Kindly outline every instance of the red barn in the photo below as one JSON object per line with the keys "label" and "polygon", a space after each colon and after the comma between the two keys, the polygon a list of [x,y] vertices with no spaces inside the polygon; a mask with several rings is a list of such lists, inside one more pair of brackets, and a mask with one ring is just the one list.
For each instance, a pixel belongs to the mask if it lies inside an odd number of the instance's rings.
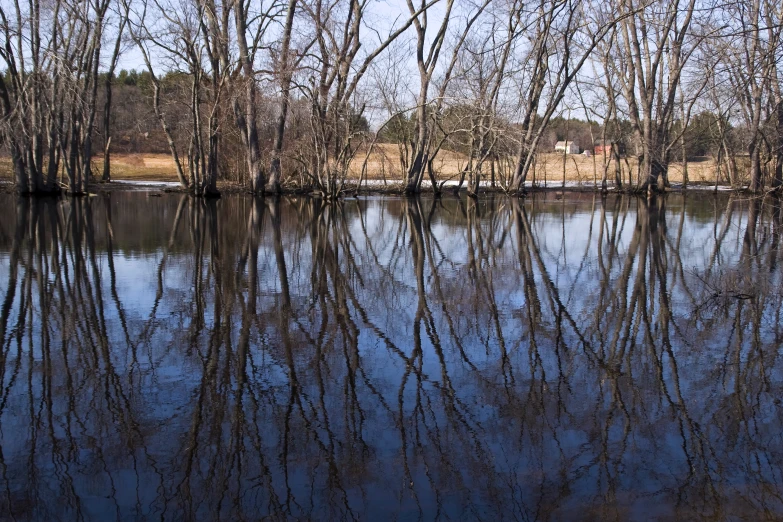
{"label": "red barn", "polygon": [[625,153],[625,149],[624,144],[611,141],[604,142],[598,141],[594,143],[594,155],[603,155],[604,151],[609,156],[612,152],[612,147],[617,147],[617,152],[621,155]]}

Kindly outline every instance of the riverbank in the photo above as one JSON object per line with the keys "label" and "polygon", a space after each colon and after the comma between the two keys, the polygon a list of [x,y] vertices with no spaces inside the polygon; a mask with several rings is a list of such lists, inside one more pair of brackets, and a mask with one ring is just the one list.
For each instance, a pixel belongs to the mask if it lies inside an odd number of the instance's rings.
{"label": "riverbank", "polygon": [[[90,184],[90,193],[95,194],[120,191],[140,191],[154,194],[167,193],[186,193],[190,192],[176,181],[168,181],[125,179],[117,179],[110,182],[94,182]],[[377,180],[364,180],[360,186],[357,182],[349,180],[345,184],[341,193],[345,198],[360,195],[405,195],[405,188],[403,183],[381,182]],[[526,182],[522,195],[539,192],[561,193],[565,192],[596,193],[604,192],[600,184],[571,182],[542,184]],[[678,193],[697,192],[701,193],[714,192],[727,192],[746,193],[748,189],[705,183],[690,183],[686,188],[681,184],[672,184],[665,192]],[[467,194],[467,185],[452,181],[445,181],[438,189],[438,194]],[[250,194],[249,189],[244,185],[226,182],[218,182],[219,194]],[[493,185],[489,182],[482,182],[478,194],[508,194],[512,193],[498,184]],[[283,187],[280,194],[287,195],[319,194],[318,190],[295,187]],[[638,194],[643,192],[637,187],[619,189],[613,184],[608,184],[605,192]],[[15,193],[13,182],[7,179],[0,179],[0,193]],[[420,194],[430,194],[435,192],[428,180],[422,183]]]}
{"label": "riverbank", "polygon": [[[168,154],[112,154],[112,181],[104,184],[98,177],[89,189],[95,193],[117,190],[134,190],[168,192],[185,192],[178,182],[175,165]],[[529,174],[524,192],[543,191],[561,191],[600,192],[604,166],[602,157],[577,155],[542,154]],[[379,194],[392,195],[404,193],[403,176],[397,157],[398,153],[395,145],[381,144],[368,156],[362,153],[352,162],[348,178],[345,183],[345,195],[364,194]],[[672,163],[669,171],[670,191],[676,192],[685,190],[715,191],[715,162],[709,158],[700,158],[688,163],[689,181],[686,189],[683,183],[682,164]],[[438,187],[444,193],[467,190],[467,180],[459,180],[468,158],[456,152],[447,151],[439,155],[435,167],[438,173]],[[0,192],[12,191],[13,177],[9,158],[0,158]],[[248,193],[247,186],[242,183],[222,181],[217,184],[221,193]],[[499,180],[499,173],[495,183],[489,177],[481,182],[480,192],[506,193]],[[623,179],[628,179],[628,169],[635,170],[636,158],[622,158]],[[614,163],[610,163],[607,190],[617,192],[614,182]],[[311,190],[285,186],[283,192],[289,194],[311,193]],[[434,192],[428,179],[422,183],[422,193]],[[94,161],[95,172],[102,170],[102,156],[97,156]],[[733,191],[738,189],[719,184],[717,191]],[[621,192],[634,192],[639,190],[620,188]],[[366,157],[366,168],[362,169]]]}
{"label": "riverbank", "polygon": [[[540,154],[528,175],[528,180],[533,184],[548,188],[551,184],[561,188],[563,184],[600,185],[605,167],[603,156]],[[113,180],[120,181],[177,183],[178,179],[175,165],[170,155],[157,153],[116,153],[111,155],[111,172]],[[369,155],[363,151],[359,152],[349,166],[348,181],[355,183],[359,181],[395,186],[404,178],[398,147],[393,144],[377,144]],[[464,154],[452,151],[442,151],[433,163],[439,182],[445,182],[448,187],[458,183],[469,160]],[[717,166],[712,157],[691,158],[687,164],[689,184],[703,184],[714,185]],[[622,179],[635,178],[637,163],[635,158],[629,157],[620,160]],[[683,184],[683,163],[673,162],[669,168],[669,179],[672,184]],[[13,181],[12,167],[9,157],[0,157],[0,180]],[[103,157],[99,155],[93,158],[93,172],[100,173],[103,169]],[[496,163],[496,181],[509,176],[511,172],[502,172],[500,163]],[[607,170],[608,179],[613,180],[615,175],[615,163],[610,159]],[[490,182],[492,176],[487,172],[486,181]],[[491,170],[489,164],[485,170]]]}

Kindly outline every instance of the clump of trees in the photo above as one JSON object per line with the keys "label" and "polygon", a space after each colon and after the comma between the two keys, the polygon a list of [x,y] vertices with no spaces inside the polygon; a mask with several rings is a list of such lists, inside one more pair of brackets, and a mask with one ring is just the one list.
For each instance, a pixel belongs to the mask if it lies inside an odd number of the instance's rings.
{"label": "clump of trees", "polygon": [[[509,192],[522,192],[539,155],[561,139],[575,140],[586,151],[596,143],[616,143],[636,159],[636,172],[623,176],[618,146],[603,157],[601,187],[657,189],[667,187],[669,164],[681,161],[686,184],[688,157],[710,155],[716,159],[716,180],[758,191],[783,184],[783,5],[772,0],[743,0],[716,7],[706,1],[620,0],[598,3],[573,0],[507,1],[406,0],[395,15],[366,0],[55,0],[0,5],[0,92],[2,145],[10,159],[18,192],[86,194],[94,177],[111,180],[111,151],[164,151],[171,154],[181,185],[197,196],[217,196],[219,179],[242,184],[254,193],[279,192],[286,186],[309,188],[337,198],[360,163],[363,177],[370,152],[380,141],[397,145],[400,184],[409,194],[420,191],[425,180],[438,191],[444,187],[436,158],[448,149],[466,157],[459,181],[475,196],[486,179]],[[116,70],[123,54],[138,57],[142,70]]]}
{"label": "clump of trees", "polygon": [[[11,158],[17,190],[22,193],[50,193],[58,191],[63,184],[70,194],[86,194],[92,174],[93,139],[98,116],[99,75],[102,61],[108,61],[110,72],[116,64],[126,15],[118,11],[112,12],[111,0],[88,0],[73,2],[56,0],[45,4],[35,1],[0,7],[0,55],[5,67],[0,79],[0,103],[2,107],[3,141]],[[108,45],[112,33],[116,45]]]}

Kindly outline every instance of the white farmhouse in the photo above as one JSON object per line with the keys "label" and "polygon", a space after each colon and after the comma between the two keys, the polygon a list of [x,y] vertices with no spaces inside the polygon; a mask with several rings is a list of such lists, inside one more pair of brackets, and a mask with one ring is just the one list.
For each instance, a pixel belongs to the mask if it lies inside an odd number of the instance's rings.
{"label": "white farmhouse", "polygon": [[555,152],[570,154],[579,154],[579,146],[575,142],[571,141],[558,141],[555,146]]}

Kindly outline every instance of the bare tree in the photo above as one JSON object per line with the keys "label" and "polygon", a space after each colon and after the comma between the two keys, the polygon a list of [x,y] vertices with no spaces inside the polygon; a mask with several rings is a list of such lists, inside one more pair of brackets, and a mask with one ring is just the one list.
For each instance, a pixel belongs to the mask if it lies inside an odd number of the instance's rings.
{"label": "bare tree", "polygon": [[[153,98],[152,102],[155,114],[165,135],[180,185],[184,188],[190,188],[190,182],[185,173],[181,153],[161,105],[161,95],[162,85],[153,65],[153,49],[162,49],[183,62],[187,62],[185,52],[178,46],[176,38],[165,41],[166,32],[157,37],[153,35],[147,26],[148,2],[144,1],[135,13],[133,19],[129,19],[129,33],[142,55],[153,86]],[[169,34],[176,34],[176,27],[181,24],[173,20],[167,20]],[[188,163],[188,168],[192,170],[192,164]],[[191,34],[192,30],[182,34]]]}
{"label": "bare tree", "polygon": [[441,0],[432,0],[413,12],[409,18],[397,28],[392,28],[388,34],[378,38],[378,44],[362,58],[359,54],[362,43],[360,36],[369,0],[314,0],[300,5],[312,22],[315,34],[314,57],[305,66],[313,71],[305,83],[300,83],[299,88],[311,103],[311,139],[312,149],[309,154],[309,177],[317,189],[328,198],[335,198],[342,192],[350,163],[357,151],[356,141],[362,134],[361,122],[365,105],[359,101],[357,88],[371,64],[393,41],[401,35],[433,5]]}
{"label": "bare tree", "polygon": [[[217,5],[211,0],[180,0],[175,6],[158,0],[143,0],[131,27],[131,33],[143,56],[154,86],[153,105],[169,144],[172,156],[176,164],[180,183],[191,189],[195,196],[209,196],[218,194],[217,184],[220,140],[218,122],[231,68],[227,35],[229,31],[228,20],[230,5],[225,3]],[[191,124],[190,137],[187,147],[187,164],[189,179],[185,179],[180,153],[160,104],[161,81],[154,72],[154,53],[158,53],[173,63],[185,66],[185,71],[190,81],[190,94],[189,107]]]}
{"label": "bare tree", "polygon": [[103,130],[104,146],[104,159],[102,181],[111,181],[110,149],[112,139],[111,132],[112,89],[114,81],[114,75],[118,62],[122,48],[122,42],[125,35],[125,30],[128,18],[128,7],[126,3],[122,3],[119,7],[117,17],[117,25],[113,51],[110,58],[109,67],[105,77],[104,90]]}
{"label": "bare tree", "polygon": [[617,0],[616,11],[624,17],[620,25],[618,41],[619,47],[615,60],[618,65],[614,70],[618,75],[627,106],[629,118],[635,129],[639,146],[639,175],[643,180],[642,187],[651,189],[662,188],[668,184],[669,153],[672,142],[671,130],[676,114],[678,92],[685,67],[703,37],[695,32],[694,13],[696,9],[696,0],[667,2],[643,0]]}
{"label": "bare tree", "polygon": [[[292,33],[297,4],[297,0],[288,0],[286,15],[281,42],[281,49],[276,64],[277,77],[280,83],[280,103],[275,124],[273,147],[271,154],[269,186],[270,192],[279,193],[281,189],[281,178],[282,174],[281,157],[284,141],[285,130],[290,100],[293,65],[290,58]],[[302,52],[300,56],[305,56]]]}
{"label": "bare tree", "polygon": [[523,22],[512,37],[521,39],[524,35],[526,41],[518,46],[521,56],[517,82],[523,102],[521,113],[519,144],[517,150],[516,165],[510,190],[522,191],[529,171],[535,160],[536,151],[550,120],[559,107],[571,83],[575,78],[596,47],[617,24],[622,17],[614,12],[603,13],[599,9],[587,11],[583,2],[547,0],[539,2],[532,13],[522,2],[514,1],[511,7]]}
{"label": "bare tree", "polygon": [[614,70],[614,56],[613,49],[617,41],[617,31],[615,27],[609,34],[596,48],[597,55],[592,67],[593,77],[590,81],[595,82],[596,91],[594,95],[599,97],[604,103],[595,103],[584,109],[592,111],[601,121],[600,140],[600,147],[602,158],[601,191],[605,193],[608,189],[608,180],[610,165],[614,163],[614,185],[617,190],[623,188],[622,169],[620,158],[620,144],[621,136],[619,135],[620,119],[617,100],[620,89],[618,84],[617,75]]}
{"label": "bare tree", "polygon": [[456,98],[465,100],[470,108],[467,118],[467,128],[463,131],[467,136],[469,143],[468,164],[465,169],[468,175],[468,194],[475,197],[479,192],[484,166],[488,161],[493,162],[497,155],[496,146],[507,121],[501,113],[503,86],[508,83],[507,68],[514,43],[514,39],[507,36],[514,34],[520,21],[512,12],[497,12],[482,30],[481,37],[466,40],[455,79],[458,91]]}
{"label": "bare tree", "polygon": [[[245,151],[249,182],[251,191],[255,193],[263,193],[265,182],[259,136],[257,108],[258,90],[254,65],[265,35],[271,24],[277,19],[281,4],[277,0],[273,0],[268,4],[246,0],[233,0],[233,11],[238,52],[238,63],[245,99],[244,109],[240,104],[239,99],[240,93],[235,91],[233,104],[236,124],[239,129]],[[296,0],[288,0],[288,13],[283,38],[283,44],[286,55],[289,41]],[[232,34],[226,26],[222,33],[222,39],[229,40]],[[227,25],[228,16],[224,12],[223,25]],[[239,91],[243,89],[234,88]]]}
{"label": "bare tree", "polygon": [[[447,0],[440,24],[430,41],[427,33],[429,26],[426,2],[422,0],[418,9],[423,12],[420,17],[416,16],[417,9],[411,0],[406,0],[413,22],[416,34],[416,59],[419,76],[419,91],[417,99],[415,140],[413,144],[412,158],[405,182],[405,192],[410,193],[419,192],[425,170],[429,171],[433,188],[437,187],[431,167],[431,140],[432,132],[428,121],[430,112],[437,114],[438,109],[431,110],[428,106],[428,93],[441,53],[453,15],[454,0]],[[468,13],[465,25],[458,35],[452,50],[451,60],[446,69],[437,100],[441,103],[461,48],[473,25],[489,3],[485,0],[473,11]]]}
{"label": "bare tree", "polygon": [[9,17],[4,7],[0,7],[0,30],[3,40],[0,56],[4,63],[6,72],[0,83],[0,96],[3,112],[3,130],[11,155],[17,191],[21,193],[48,193],[60,191],[57,176],[62,164],[68,176],[67,191],[75,195],[87,193],[91,175],[92,142],[97,105],[98,76],[109,0],[87,0],[75,1],[57,0],[51,3],[30,2],[25,5],[15,1],[13,12]]}

